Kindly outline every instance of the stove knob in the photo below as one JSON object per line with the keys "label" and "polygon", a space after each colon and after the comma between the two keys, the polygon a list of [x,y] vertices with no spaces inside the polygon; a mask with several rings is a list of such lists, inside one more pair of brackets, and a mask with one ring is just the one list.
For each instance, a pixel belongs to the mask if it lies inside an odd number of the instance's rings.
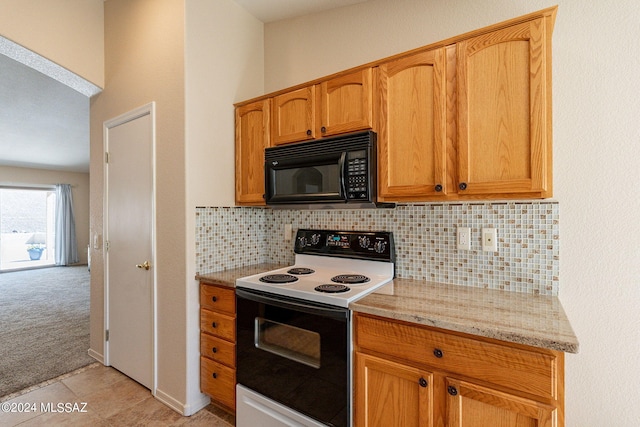
{"label": "stove knob", "polygon": [[386,242],[384,241],[377,241],[374,245],[374,250],[378,253],[382,253],[385,251],[386,247]]}
{"label": "stove knob", "polygon": [[311,235],[311,243],[313,246],[317,245],[320,241],[320,234],[316,234],[318,233]]}
{"label": "stove knob", "polygon": [[370,243],[370,239],[366,236],[361,236],[357,239],[359,239],[359,244],[361,248],[368,248]]}
{"label": "stove knob", "polygon": [[305,236],[302,236],[298,238],[298,247],[302,248],[306,247],[307,243],[307,240]]}

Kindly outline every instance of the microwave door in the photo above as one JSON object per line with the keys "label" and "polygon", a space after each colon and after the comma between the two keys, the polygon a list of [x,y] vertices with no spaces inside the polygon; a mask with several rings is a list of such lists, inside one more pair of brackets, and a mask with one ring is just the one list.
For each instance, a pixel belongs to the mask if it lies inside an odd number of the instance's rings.
{"label": "microwave door", "polygon": [[283,203],[346,202],[344,176],[344,153],[337,153],[332,155],[315,156],[311,159],[289,159],[267,162],[266,166],[267,202],[272,204]]}

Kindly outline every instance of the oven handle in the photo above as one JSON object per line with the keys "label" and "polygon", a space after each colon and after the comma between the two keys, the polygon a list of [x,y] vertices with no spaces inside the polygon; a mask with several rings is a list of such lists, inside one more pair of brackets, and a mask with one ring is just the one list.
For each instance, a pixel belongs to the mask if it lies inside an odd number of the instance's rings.
{"label": "oven handle", "polygon": [[257,291],[250,291],[243,289],[236,288],[236,296],[256,302],[276,306],[283,308],[336,319],[341,320],[347,320],[349,315],[349,310],[345,308],[334,308],[327,306],[318,306],[307,303],[301,300],[295,300]]}

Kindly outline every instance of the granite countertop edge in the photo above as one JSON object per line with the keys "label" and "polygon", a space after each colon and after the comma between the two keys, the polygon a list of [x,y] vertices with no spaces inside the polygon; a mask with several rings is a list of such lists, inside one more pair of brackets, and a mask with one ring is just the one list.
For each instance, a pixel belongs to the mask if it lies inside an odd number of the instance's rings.
{"label": "granite countertop edge", "polygon": [[[543,296],[500,290],[477,288],[467,286],[439,284],[422,280],[397,278],[379,292],[372,293],[350,304],[349,308],[353,311],[472,335],[541,348],[578,354],[579,344],[558,298],[554,296]],[[235,288],[235,279],[284,267],[270,262],[251,265],[231,268],[215,272],[196,275],[195,279],[202,282]]]}
{"label": "granite countertop edge", "polygon": [[559,300],[556,296],[537,295],[500,290],[434,283],[422,280],[396,278],[388,285],[392,290],[372,293],[350,304],[349,308],[355,312],[369,314],[431,327],[514,343],[570,353],[579,353],[579,343]]}

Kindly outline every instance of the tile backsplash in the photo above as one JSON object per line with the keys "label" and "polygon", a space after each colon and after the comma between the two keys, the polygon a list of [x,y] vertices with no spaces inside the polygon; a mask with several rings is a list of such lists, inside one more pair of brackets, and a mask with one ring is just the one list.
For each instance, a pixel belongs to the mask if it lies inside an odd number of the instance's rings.
{"label": "tile backsplash", "polygon": [[[301,228],[352,230],[383,230],[394,232],[396,251],[396,276],[442,283],[507,290],[534,294],[557,295],[559,284],[559,203],[552,201],[526,202],[508,202],[487,203],[411,204],[398,205],[395,209],[336,210],[277,210],[243,207],[196,207],[196,271],[202,274],[264,262],[292,264],[294,260],[293,241],[283,241],[285,224],[291,224],[294,231]],[[498,252],[482,252],[480,236],[483,226],[498,229]],[[471,250],[458,250],[456,246],[456,227],[471,227]]]}

